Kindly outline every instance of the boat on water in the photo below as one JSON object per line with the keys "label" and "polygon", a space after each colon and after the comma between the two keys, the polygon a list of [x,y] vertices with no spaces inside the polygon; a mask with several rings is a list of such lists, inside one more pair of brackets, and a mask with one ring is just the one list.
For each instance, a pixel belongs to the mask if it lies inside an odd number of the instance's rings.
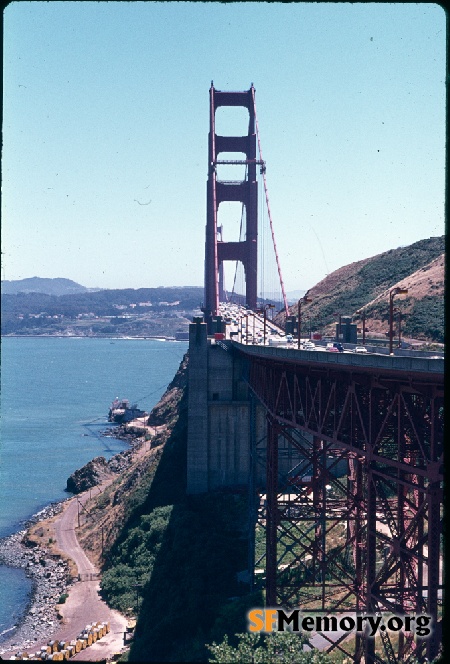
{"label": "boat on water", "polygon": [[140,417],[145,417],[148,413],[138,408],[137,404],[130,405],[129,400],[116,398],[111,404],[108,415],[108,421],[121,424],[129,422]]}

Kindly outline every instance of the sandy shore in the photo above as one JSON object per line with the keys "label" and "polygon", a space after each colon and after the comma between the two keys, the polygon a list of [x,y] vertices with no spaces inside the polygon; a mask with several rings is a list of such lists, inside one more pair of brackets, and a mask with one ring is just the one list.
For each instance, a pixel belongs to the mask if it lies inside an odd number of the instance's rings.
{"label": "sandy shore", "polygon": [[31,648],[36,642],[52,634],[59,626],[57,603],[63,593],[68,592],[71,585],[71,579],[67,563],[53,555],[43,546],[29,547],[24,545],[22,541],[24,536],[31,525],[52,517],[61,512],[66,500],[59,503],[53,503],[36,514],[26,523],[24,529],[0,540],[0,564],[12,567],[23,568],[26,574],[32,581],[32,590],[29,604],[26,608],[25,613],[16,626],[1,637],[0,646],[0,655],[13,649]]}

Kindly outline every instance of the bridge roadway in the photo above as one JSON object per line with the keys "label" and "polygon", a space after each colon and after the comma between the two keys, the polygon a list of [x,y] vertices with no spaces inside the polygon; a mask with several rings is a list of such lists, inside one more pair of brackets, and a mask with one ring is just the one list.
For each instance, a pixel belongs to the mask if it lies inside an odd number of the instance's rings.
{"label": "bridge roadway", "polygon": [[[344,344],[344,353],[326,353],[326,341],[315,341],[316,348],[312,350],[303,349],[303,344],[310,339],[301,339],[301,348],[297,349],[297,339],[288,342],[283,329],[278,326],[272,321],[267,319],[265,325],[266,331],[264,335],[264,320],[262,315],[242,306],[221,304],[220,313],[226,323],[226,339],[232,341],[234,346],[243,352],[267,358],[271,356],[275,359],[288,360],[289,363],[307,363],[312,362],[329,366],[336,364],[344,371],[346,365],[370,371],[376,369],[408,373],[413,372],[443,374],[445,361],[443,354],[432,354],[427,352],[394,348],[394,355],[388,355],[388,349],[383,347],[364,353],[355,353],[355,344]],[[366,342],[370,349],[370,339]]]}
{"label": "bridge roadway", "polygon": [[428,374],[432,382],[444,374],[445,358],[433,359],[415,356],[387,356],[379,354],[329,353],[316,350],[300,350],[293,348],[271,347],[241,343],[234,341],[228,342],[242,353],[267,359],[271,359],[289,363],[306,365],[311,364],[325,368],[337,367],[342,371],[358,369],[358,372],[373,372],[378,370],[384,373],[400,373],[406,376],[413,374]]}

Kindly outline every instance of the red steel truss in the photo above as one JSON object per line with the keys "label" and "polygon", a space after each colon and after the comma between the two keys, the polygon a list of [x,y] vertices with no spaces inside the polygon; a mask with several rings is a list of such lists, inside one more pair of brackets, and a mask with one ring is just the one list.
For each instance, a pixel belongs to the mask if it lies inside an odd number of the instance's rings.
{"label": "red steel truss", "polygon": [[[441,641],[442,566],[443,432],[443,374],[386,371],[352,366],[331,367],[309,364],[295,364],[276,359],[252,357],[249,370],[249,386],[267,410],[266,466],[267,470],[266,495],[261,494],[260,519],[266,530],[266,602],[268,606],[297,607],[310,612],[337,615],[341,613],[411,615],[426,614],[432,616],[432,635],[422,639],[412,632],[380,632],[381,643],[365,634],[348,639],[345,634],[334,640],[323,634],[329,642],[328,650],[337,649],[356,662],[408,662],[411,657],[431,660],[437,655]],[[296,451],[296,465],[288,471],[279,472],[279,441]]]}

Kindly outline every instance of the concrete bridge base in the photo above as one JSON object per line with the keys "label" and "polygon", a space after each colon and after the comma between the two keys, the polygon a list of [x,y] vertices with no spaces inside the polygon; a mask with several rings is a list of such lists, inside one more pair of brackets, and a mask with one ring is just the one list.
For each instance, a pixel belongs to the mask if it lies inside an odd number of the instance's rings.
{"label": "concrete bridge base", "polygon": [[[221,488],[244,490],[265,491],[267,477],[266,446],[268,427],[266,409],[253,395],[243,377],[249,372],[246,366],[248,359],[235,352],[229,343],[215,340],[207,335],[207,324],[199,321],[191,324],[189,330],[188,421],[187,472],[187,493],[193,494],[206,492]],[[286,475],[302,458],[287,441],[280,437],[278,467],[280,474]]]}
{"label": "concrete bridge base", "polygon": [[251,435],[264,436],[266,424],[264,410],[259,406],[257,420],[257,430],[253,432],[250,426],[250,399],[247,386],[242,379],[242,359],[237,358],[226,344],[215,341],[207,336],[207,324],[195,321],[189,328],[189,381],[188,414],[187,491],[191,494],[206,492],[225,487],[237,489],[247,487],[250,473]]}

